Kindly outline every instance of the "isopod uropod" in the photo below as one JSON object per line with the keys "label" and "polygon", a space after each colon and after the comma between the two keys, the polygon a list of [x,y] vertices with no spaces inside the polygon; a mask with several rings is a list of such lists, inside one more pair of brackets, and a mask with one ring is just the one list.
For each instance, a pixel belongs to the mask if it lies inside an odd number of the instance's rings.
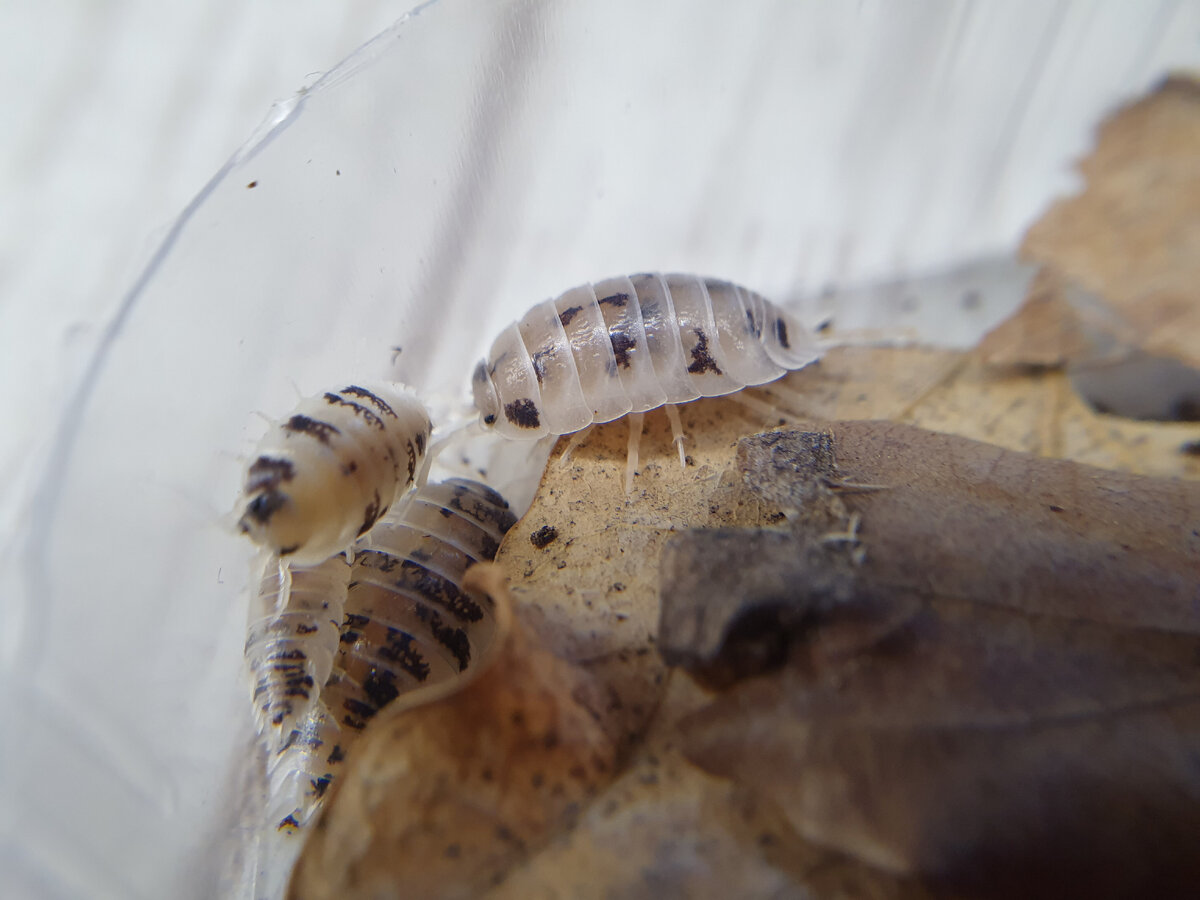
{"label": "isopod uropod", "polygon": [[[474,562],[493,559],[504,534],[517,519],[501,496],[484,485],[459,478],[421,487],[384,516],[366,537],[354,544],[352,566],[341,555],[310,569],[294,568],[291,594],[281,613],[251,630],[251,637],[296,631],[283,623],[294,604],[305,607],[292,620],[309,619],[308,644],[294,639],[288,650],[256,685],[256,704],[263,729],[278,727],[263,706],[268,694],[280,700],[270,709],[287,711],[282,739],[269,742],[270,813],[283,829],[302,825],[317,807],[355,737],[379,711],[400,695],[454,678],[466,671],[492,639],[495,623],[489,599],[462,590],[463,573]],[[296,587],[314,585],[320,578],[328,589],[325,605],[296,594]],[[324,625],[335,608],[344,614],[339,629],[331,635]],[[252,662],[268,654],[248,643],[247,656]],[[304,675],[310,671],[317,682],[319,698]],[[298,688],[293,705],[286,702],[292,688]],[[269,575],[263,593],[272,589]]]}
{"label": "isopod uropod", "polygon": [[805,328],[791,316],[755,292],[724,281],[680,274],[637,274],[582,285],[533,307],[523,318],[503,331],[473,375],[474,400],[482,423],[511,438],[538,438],[548,434],[563,435],[631,413],[727,394],[776,379],[786,371],[802,368],[817,359],[821,353]]}
{"label": "isopod uropod", "polygon": [[404,490],[414,484],[432,430],[429,416],[417,398],[387,388],[351,386],[303,400],[286,420],[271,428],[259,445],[245,478],[239,527],[253,539],[282,558],[299,565],[315,565],[345,550],[356,538],[366,533]]}

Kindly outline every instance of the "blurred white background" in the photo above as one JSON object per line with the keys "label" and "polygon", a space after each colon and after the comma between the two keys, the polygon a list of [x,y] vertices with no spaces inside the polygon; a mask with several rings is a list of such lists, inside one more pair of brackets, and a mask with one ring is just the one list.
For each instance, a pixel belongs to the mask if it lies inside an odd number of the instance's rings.
{"label": "blurred white background", "polygon": [[[161,3],[150,0],[17,0],[0,5],[0,80],[5,98],[0,110],[0,409],[0,548],[11,547],[25,523],[23,500],[53,435],[56,414],[126,290],[172,221],[264,119],[275,101],[290,98],[406,12],[411,0],[358,0],[339,4],[308,0],[207,0],[201,3]],[[0,796],[0,892],[6,899],[82,896],[80,883],[44,852],[49,848],[29,831],[31,810]],[[8,740],[22,740],[11,695],[0,691],[0,713]],[[20,631],[4,613],[6,598],[0,595],[0,644],[15,640]],[[99,822],[122,829],[100,812]],[[79,797],[81,814],[89,801]]]}
{"label": "blurred white background", "polygon": [[[74,381],[106,321],[174,218],[264,119],[274,101],[288,99],[405,13],[412,0],[356,0],[342,4],[305,0],[206,0],[200,3],[160,3],[149,0],[18,0],[0,5],[0,80],[5,98],[0,111],[0,402],[6,414],[0,433],[0,500],[35,467],[50,431],[47,413]],[[15,528],[15,505],[0,502],[0,546]]]}
{"label": "blurred white background", "polygon": [[[1105,111],[1147,89],[1171,67],[1200,64],[1200,4],[1196,0],[820,2],[586,2],[444,0],[378,47],[354,77],[313,91],[307,110],[238,164],[191,219],[112,347],[75,448],[33,495],[62,407],[123,296],[171,223],[268,114],[405,12],[408,2],[319,3],[308,0],[171,4],[117,0],[0,3],[0,56],[6,97],[0,116],[0,726],[0,897],[29,897],[197,895],[227,860],[203,848],[201,830],[224,828],[222,777],[239,764],[234,720],[245,711],[239,668],[244,612],[237,604],[247,548],[220,529],[214,511],[235,496],[235,455],[251,410],[285,408],[293,377],[312,390],[365,347],[383,363],[396,329],[423,335],[401,358],[420,374],[441,365],[449,385],[492,329],[552,291],[634,266],[701,266],[788,299],[872,278],[921,274],[923,266],[998,259],[1002,275],[1023,229],[1053,197],[1077,184],[1071,170]],[[977,276],[917,291],[934,325]],[[867,325],[896,298],[867,292],[845,295],[842,310],[870,310]],[[20,542],[36,514],[47,528],[40,541]],[[23,501],[55,497],[59,519]]]}

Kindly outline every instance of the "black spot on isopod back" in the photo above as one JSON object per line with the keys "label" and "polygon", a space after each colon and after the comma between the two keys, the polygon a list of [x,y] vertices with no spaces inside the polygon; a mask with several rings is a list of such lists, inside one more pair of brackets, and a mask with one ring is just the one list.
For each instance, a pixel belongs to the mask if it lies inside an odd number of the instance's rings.
{"label": "black spot on isopod back", "polygon": [[746,309],[747,327],[747,332],[757,338],[761,337],[761,325],[757,320],[752,310]]}
{"label": "black spot on isopod back", "polygon": [[416,604],[414,611],[419,619],[427,626],[431,635],[456,658],[460,672],[465,671],[470,664],[471,652],[470,641],[466,632],[462,629],[446,623],[436,610],[422,604]]}
{"label": "black spot on isopod back", "polygon": [[721,370],[708,352],[708,338],[699,328],[692,329],[697,337],[697,343],[691,350],[692,363],[688,366],[687,371],[693,374],[702,374],[706,372],[711,372],[718,375],[722,374]]}
{"label": "black spot on isopod back", "polygon": [[[391,566],[388,572],[393,576],[392,585],[403,594],[415,595],[442,609],[459,620],[468,623],[480,621],[484,615],[483,610],[470,594],[463,591],[453,580],[410,559],[399,559],[399,567]],[[378,554],[377,558],[390,554]]]}
{"label": "black spot on isopod back", "polygon": [[620,328],[613,328],[610,332],[610,341],[616,363],[623,368],[630,368],[629,354],[636,346],[636,340]]}
{"label": "black spot on isopod back", "polygon": [[341,720],[346,724],[360,730],[365,727],[366,723],[378,712],[378,708],[369,703],[353,698],[345,698],[342,703],[342,708],[351,715]]}
{"label": "black spot on isopod back", "polygon": [[334,746],[327,759],[328,764],[335,764],[341,762],[345,759],[345,752],[339,744]]}
{"label": "black spot on isopod back", "polygon": [[629,294],[625,292],[618,292],[598,300],[599,305],[610,305],[616,307],[624,307],[627,303],[629,299]]}
{"label": "black spot on isopod back", "polygon": [[423,431],[416,434],[415,439],[418,454],[423,455],[426,449],[426,436]]}
{"label": "black spot on isopod back", "polygon": [[449,506],[475,522],[494,525],[501,533],[505,533],[516,522],[516,517],[509,509],[507,502],[493,491],[482,496],[464,486],[456,486],[454,495],[448,502]]}
{"label": "black spot on isopod back", "polygon": [[340,724],[358,731],[361,731],[366,728],[367,720],[361,717],[351,714],[346,714],[340,720]]}
{"label": "black spot on isopod back", "polygon": [[382,414],[391,418],[397,418],[395,411],[389,404],[377,395],[369,390],[356,385],[351,385],[344,388],[340,393],[358,397],[371,403]]}
{"label": "black spot on isopod back", "polygon": [[285,431],[310,436],[328,446],[331,435],[341,434],[340,429],[329,423],[320,421],[300,414],[295,414],[283,426]]}
{"label": "black spot on isopod back", "polygon": [[324,398],[329,405],[346,407],[352,410],[354,414],[365,421],[368,426],[380,430],[385,429],[381,418],[361,404],[347,399],[339,394],[328,392],[324,394]]}
{"label": "black spot on isopod back", "polygon": [[274,514],[288,502],[286,495],[276,490],[268,490],[256,496],[247,504],[241,525],[244,532],[249,529],[244,520],[248,518],[261,525],[265,525],[269,523]]}
{"label": "black spot on isopod back", "polygon": [[582,306],[572,306],[559,313],[559,317],[562,325],[567,326],[578,313],[582,311]]}
{"label": "black spot on isopod back", "polygon": [[417,455],[415,445],[411,439],[406,442],[406,451],[408,458],[408,482],[411,483],[414,479],[417,462]]}
{"label": "black spot on isopod back", "polygon": [[422,683],[426,681],[430,673],[430,666],[411,635],[399,629],[388,627],[386,643],[379,649],[378,654],[381,658],[394,662],[417,681]]}
{"label": "black spot on isopod back", "polygon": [[373,668],[364,680],[362,684],[364,692],[377,711],[385,706],[397,697],[400,692],[395,683],[395,674],[389,671],[384,671]]}
{"label": "black spot on isopod back", "polygon": [[376,490],[371,501],[364,510],[364,515],[362,523],[357,533],[359,537],[367,533],[377,521],[384,510],[382,499],[378,491]]}
{"label": "black spot on isopod back", "polygon": [[495,414],[487,414],[483,420],[484,424],[490,426],[495,424],[496,418]]}
{"label": "black spot on isopod back", "polygon": [[249,467],[245,490],[249,493],[261,490],[275,488],[282,482],[291,481],[294,476],[294,466],[291,460],[260,456]]}
{"label": "black spot on isopod back", "polygon": [[790,346],[786,322],[781,317],[777,317],[775,321],[775,335],[781,347],[787,350]]}
{"label": "black spot on isopod back", "polygon": [[445,483],[455,486],[455,497],[467,494],[473,494],[478,495],[491,504],[505,509],[509,509],[509,504],[499,492],[484,484],[459,478],[449,478]]}
{"label": "black spot on isopod back", "polygon": [[519,427],[531,429],[540,427],[540,417],[537,405],[532,399],[522,398],[506,404],[504,408],[505,415],[509,422]]}
{"label": "black spot on isopod back", "polygon": [[549,525],[545,525],[530,535],[530,540],[534,547],[540,549],[544,548],[557,539],[558,535],[557,529],[553,526]]}
{"label": "black spot on isopod back", "polygon": [[331,776],[324,775],[318,778],[310,780],[310,784],[312,788],[315,797],[320,798],[324,796],[332,780]]}
{"label": "black spot on isopod back", "polygon": [[341,471],[344,476],[352,476],[357,470],[357,462],[351,461],[341,466]]}

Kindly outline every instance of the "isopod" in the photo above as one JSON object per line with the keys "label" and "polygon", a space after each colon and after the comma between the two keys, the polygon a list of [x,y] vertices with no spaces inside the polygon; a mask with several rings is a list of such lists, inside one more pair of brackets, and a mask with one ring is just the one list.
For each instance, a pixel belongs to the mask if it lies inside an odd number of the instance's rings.
{"label": "isopod", "polygon": [[[316,810],[352,742],[378,712],[401,695],[459,677],[489,644],[496,626],[490,599],[462,590],[463,575],[474,562],[494,559],[501,539],[516,519],[501,495],[481,484],[459,478],[421,487],[382,518],[366,537],[355,543],[347,583],[339,594],[344,616],[333,648],[326,632],[315,634],[306,658],[333,650],[333,662],[319,694],[271,753],[268,768],[270,813],[285,831],[303,824]],[[298,670],[286,669],[284,681],[300,676]],[[305,583],[296,569],[292,584]],[[332,596],[328,609],[336,607],[339,597]],[[316,569],[333,566],[330,560]]]}
{"label": "isopod", "polygon": [[345,550],[356,538],[365,534],[404,491],[415,483],[431,432],[431,423],[425,408],[415,397],[386,388],[352,386],[303,400],[287,419],[272,427],[261,441],[245,476],[239,529],[280,557],[300,566],[315,565]]}
{"label": "isopod", "polygon": [[776,379],[789,370],[800,369],[819,358],[820,351],[807,330],[798,321],[759,294],[725,281],[681,274],[637,274],[581,285],[536,306],[501,333],[473,375],[474,400],[482,424],[509,438],[529,438],[572,433],[591,425],[666,406],[679,443],[683,434],[672,405],[705,397],[721,396]]}
{"label": "isopod", "polygon": [[337,651],[351,569],[344,552],[310,567],[281,566],[272,558],[268,560],[260,584],[244,651],[253,684],[253,698],[258,729],[271,750],[279,750],[317,702],[321,688],[331,674]]}

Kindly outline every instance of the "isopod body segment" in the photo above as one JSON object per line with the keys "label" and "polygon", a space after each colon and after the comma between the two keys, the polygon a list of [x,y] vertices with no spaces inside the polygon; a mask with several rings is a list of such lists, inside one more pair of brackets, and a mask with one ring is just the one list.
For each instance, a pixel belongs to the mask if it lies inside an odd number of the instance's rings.
{"label": "isopod body segment", "polygon": [[315,566],[291,568],[279,565],[273,558],[267,561],[255,600],[244,655],[251,675],[258,730],[272,750],[282,747],[317,702],[322,686],[331,675],[338,646],[351,568],[345,554],[338,554]]}
{"label": "isopod body segment", "polygon": [[776,379],[789,370],[800,369],[819,358],[820,351],[807,330],[796,319],[755,292],[725,281],[681,274],[637,274],[582,285],[538,305],[502,332],[473,375],[474,400],[482,423],[507,437],[536,439],[547,434],[565,434],[627,415],[705,397],[720,396]]}
{"label": "isopod body segment", "polygon": [[272,427],[259,444],[244,479],[239,528],[281,558],[297,565],[315,565],[339,553],[370,529],[404,491],[414,484],[430,437],[431,423],[425,408],[415,397],[391,388],[352,386],[302,400],[290,416]]}
{"label": "isopod body segment", "polygon": [[[286,831],[304,824],[318,807],[327,787],[335,780],[349,748],[374,716],[401,695],[461,677],[475,662],[493,639],[496,623],[490,599],[462,589],[463,576],[473,563],[495,558],[500,541],[517,519],[501,496],[487,486],[460,478],[422,486],[391,509],[351,550],[313,567],[290,567],[291,591],[279,594],[278,580],[269,570],[258,593],[263,597],[281,597],[276,613],[252,624],[246,655],[254,674],[256,714],[268,749],[269,817]],[[335,614],[339,623],[330,631],[329,622]]]}
{"label": "isopod body segment", "polygon": [[461,587],[464,573],[475,562],[494,559],[502,537],[516,520],[504,499],[486,486],[459,478],[424,486],[397,510],[384,517],[368,537],[356,544],[335,671],[321,696],[341,727],[360,729],[381,709],[402,693],[457,677],[470,666],[493,636],[495,621],[487,601],[468,594]]}

